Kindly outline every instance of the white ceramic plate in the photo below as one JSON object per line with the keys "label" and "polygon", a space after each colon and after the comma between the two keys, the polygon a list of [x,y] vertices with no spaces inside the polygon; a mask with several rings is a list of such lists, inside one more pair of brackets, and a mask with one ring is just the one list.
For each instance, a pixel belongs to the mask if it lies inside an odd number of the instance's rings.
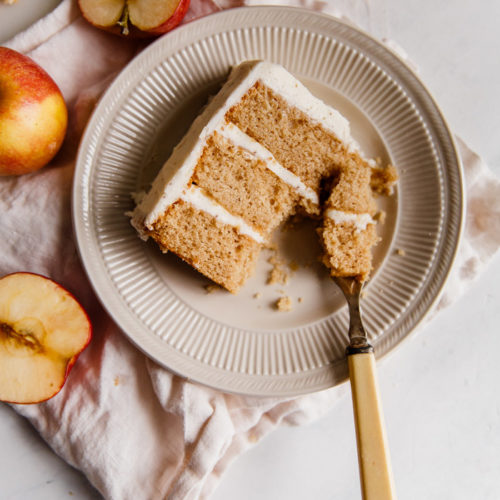
{"label": "white ceramic plate", "polygon": [[[415,327],[439,295],[455,254],[463,216],[461,168],[451,135],[441,114],[421,82],[395,54],[364,33],[334,18],[294,8],[256,7],[226,11],[187,25],[159,39],[132,61],[103,97],[82,139],[74,183],[74,224],[81,256],[94,288],[113,318],[134,343],[155,361],[183,376],[226,391],[259,395],[288,395],[306,393],[333,386],[346,378],[344,351],[347,344],[347,311],[339,291],[316,261],[318,248],[314,232],[305,224],[276,235],[283,259],[300,264],[287,285],[266,285],[269,252],[263,252],[256,274],[236,297],[224,291],[208,293],[203,286],[209,282],[174,256],[162,254],[152,242],[144,243],[137,236],[124,213],[133,207],[130,194],[147,186],[210,94],[216,91],[231,66],[245,59],[264,59],[283,64],[323,100],[335,106],[351,120],[353,134],[368,155],[392,161],[398,167],[400,178],[396,195],[380,201],[388,217],[380,228],[383,239],[375,255],[376,271],[362,303],[365,323],[378,357],[390,351]],[[282,294],[291,297],[294,306],[291,312],[278,312],[271,306]]]}

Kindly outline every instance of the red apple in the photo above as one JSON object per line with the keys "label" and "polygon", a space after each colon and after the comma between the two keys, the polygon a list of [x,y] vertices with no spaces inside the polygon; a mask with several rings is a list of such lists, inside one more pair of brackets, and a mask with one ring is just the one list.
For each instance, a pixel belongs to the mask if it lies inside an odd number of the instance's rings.
{"label": "red apple", "polygon": [[68,291],[50,279],[32,273],[20,272],[5,276],[0,279],[0,400],[12,403],[33,403],[45,401],[58,393],[63,386],[69,373],[79,354],[83,351],[90,341],[92,333],[91,324],[85,311]]}
{"label": "red apple", "polygon": [[20,175],[38,170],[49,162],[59,150],[65,136],[67,123],[67,109],[59,88],[48,74],[30,58],[5,47],[0,47],[0,175]]}
{"label": "red apple", "polygon": [[84,18],[96,27],[118,34],[136,36],[151,36],[163,34],[176,27],[183,19],[188,9],[190,0],[77,0]]}

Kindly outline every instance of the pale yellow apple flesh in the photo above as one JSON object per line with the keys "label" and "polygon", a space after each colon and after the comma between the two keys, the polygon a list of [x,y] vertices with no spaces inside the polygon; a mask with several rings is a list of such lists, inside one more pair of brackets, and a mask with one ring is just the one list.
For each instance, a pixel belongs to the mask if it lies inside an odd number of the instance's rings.
{"label": "pale yellow apple flesh", "polygon": [[180,2],[179,0],[127,0],[130,20],[133,25],[142,30],[147,31],[155,28],[162,24],[172,16]]}
{"label": "pale yellow apple flesh", "polygon": [[96,26],[105,27],[115,26],[121,18],[125,5],[125,0],[79,0],[80,8],[84,17],[89,21]]}
{"label": "pale yellow apple flesh", "polygon": [[70,370],[79,355],[91,340],[91,325],[85,312],[72,295],[58,284],[47,278],[29,273],[16,273],[0,278],[0,400],[16,403],[30,403],[43,401],[57,394],[63,385]]}

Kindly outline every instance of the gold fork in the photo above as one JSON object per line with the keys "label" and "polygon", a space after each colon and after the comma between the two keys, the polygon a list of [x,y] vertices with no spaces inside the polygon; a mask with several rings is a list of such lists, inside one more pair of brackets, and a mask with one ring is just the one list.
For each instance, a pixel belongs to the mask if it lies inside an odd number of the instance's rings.
{"label": "gold fork", "polygon": [[376,373],[374,351],[368,340],[362,322],[360,308],[360,298],[363,282],[353,278],[346,278],[334,277],[334,280],[342,290],[348,304],[350,317],[349,334],[350,343],[346,350],[352,394],[362,495],[364,500],[391,500],[396,498],[391,468],[389,452]]}

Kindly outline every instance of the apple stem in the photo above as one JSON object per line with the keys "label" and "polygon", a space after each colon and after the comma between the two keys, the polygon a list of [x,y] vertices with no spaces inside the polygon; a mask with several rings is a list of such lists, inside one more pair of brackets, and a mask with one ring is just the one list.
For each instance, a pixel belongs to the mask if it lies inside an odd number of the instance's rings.
{"label": "apple stem", "polygon": [[0,333],[4,334],[8,338],[12,339],[20,344],[22,344],[26,347],[36,351],[41,351],[42,347],[41,345],[35,336],[29,333],[22,333],[17,331],[13,327],[6,323],[0,323]]}
{"label": "apple stem", "polygon": [[129,13],[128,6],[126,3],[121,17],[117,24],[121,27],[121,34],[124,35],[128,35],[130,31],[129,30]]}

